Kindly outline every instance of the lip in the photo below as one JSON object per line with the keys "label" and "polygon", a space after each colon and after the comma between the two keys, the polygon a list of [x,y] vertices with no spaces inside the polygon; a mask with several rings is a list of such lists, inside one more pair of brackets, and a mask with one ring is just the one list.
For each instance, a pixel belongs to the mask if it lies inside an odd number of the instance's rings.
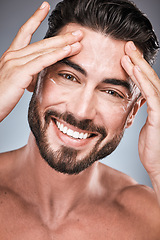
{"label": "lip", "polygon": [[76,139],[69,136],[60,131],[57,126],[55,122],[55,120],[56,120],[61,123],[62,123],[70,129],[74,131],[77,131],[82,133],[86,133],[86,131],[81,130],[71,125],[70,125],[63,121],[58,119],[58,121],[56,118],[52,118],[52,123],[55,130],[56,134],[60,140],[63,144],[64,145],[69,146],[67,147],[78,148],[80,150],[81,147],[83,147],[91,142],[96,138],[98,134],[96,133],[91,132],[87,131],[87,133],[91,134],[95,134],[94,135],[93,137],[90,137],[86,139]]}

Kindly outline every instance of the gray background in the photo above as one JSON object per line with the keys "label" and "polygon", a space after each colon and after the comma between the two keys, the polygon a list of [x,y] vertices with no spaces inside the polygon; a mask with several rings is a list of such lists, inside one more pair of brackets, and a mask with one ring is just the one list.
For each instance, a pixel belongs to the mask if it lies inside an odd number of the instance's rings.
{"label": "gray background", "polygon": [[[127,174],[136,179],[139,183],[151,186],[150,180],[139,159],[138,152],[138,137],[140,130],[144,123],[147,115],[146,112],[146,105],[144,105],[138,114],[136,118],[132,127],[126,131],[123,139],[116,151],[106,158],[102,162]],[[41,3],[41,0],[29,0],[25,1],[21,0],[7,0],[1,1],[0,14],[0,56],[7,49],[19,28],[32,14]],[[27,121],[27,112],[29,101],[31,94],[26,91],[23,97],[20,101],[16,107],[12,112],[0,125],[0,152],[6,151],[21,147],[27,143],[29,132],[29,127]],[[160,40],[160,0],[135,0],[135,2],[142,12],[146,13],[148,17],[151,21],[155,31]],[[43,38],[47,28],[47,20],[45,20],[38,31],[34,34],[33,38],[33,42],[37,41]],[[154,68],[160,77],[160,69],[159,65],[160,59],[160,54],[159,52]],[[52,9],[58,1],[53,1],[49,0],[48,2],[50,3]]]}

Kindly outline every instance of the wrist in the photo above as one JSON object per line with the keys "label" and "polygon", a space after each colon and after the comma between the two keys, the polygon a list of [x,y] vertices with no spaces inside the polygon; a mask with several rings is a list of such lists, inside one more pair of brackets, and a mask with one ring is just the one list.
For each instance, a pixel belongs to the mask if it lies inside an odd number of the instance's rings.
{"label": "wrist", "polygon": [[154,191],[156,195],[157,199],[159,203],[160,206],[160,172],[155,172],[157,173],[152,173],[150,176],[150,177]]}

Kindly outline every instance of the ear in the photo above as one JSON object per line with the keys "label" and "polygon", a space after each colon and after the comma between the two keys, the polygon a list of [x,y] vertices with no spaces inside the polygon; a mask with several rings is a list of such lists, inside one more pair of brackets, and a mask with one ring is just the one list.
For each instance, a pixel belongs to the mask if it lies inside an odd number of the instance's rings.
{"label": "ear", "polygon": [[34,75],[32,80],[30,84],[27,88],[27,89],[29,92],[33,92],[35,87],[38,75],[37,73],[36,75]]}
{"label": "ear", "polygon": [[140,96],[133,106],[132,109],[129,114],[126,122],[126,128],[129,128],[132,124],[135,117],[138,111],[143,105],[146,101],[142,96]]}

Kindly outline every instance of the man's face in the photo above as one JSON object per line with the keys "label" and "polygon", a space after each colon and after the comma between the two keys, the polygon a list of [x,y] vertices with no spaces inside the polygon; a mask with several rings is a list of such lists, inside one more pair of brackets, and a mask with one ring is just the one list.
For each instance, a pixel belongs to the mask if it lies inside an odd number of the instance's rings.
{"label": "man's face", "polygon": [[131,110],[135,102],[136,94],[131,82],[122,67],[120,62],[124,52],[125,42],[116,40],[75,24],[69,24],[62,29],[61,34],[81,29],[84,33],[84,37],[81,42],[83,47],[79,54],[68,58],[46,69],[44,76],[39,79],[41,88],[37,89],[38,94],[34,94],[30,107],[29,114],[29,122],[42,156],[49,164],[52,167],[58,171],[70,174],[79,173],[97,160],[110,154],[118,145],[123,135],[124,129],[128,126],[128,122],[131,117]]}

